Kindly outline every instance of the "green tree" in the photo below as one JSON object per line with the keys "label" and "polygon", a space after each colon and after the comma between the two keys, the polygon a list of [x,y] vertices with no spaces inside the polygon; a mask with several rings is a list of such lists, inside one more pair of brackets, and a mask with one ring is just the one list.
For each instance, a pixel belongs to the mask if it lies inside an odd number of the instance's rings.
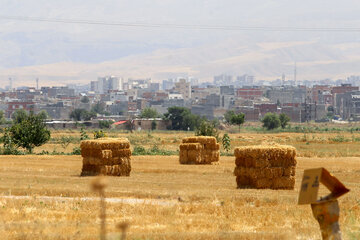
{"label": "green tree", "polygon": [[84,121],[88,121],[97,116],[97,115],[96,113],[92,111],[90,112],[85,110],[83,113],[82,117]]}
{"label": "green tree", "polygon": [[98,102],[95,104],[94,105],[91,109],[91,112],[94,112],[100,114],[104,114],[105,112],[105,103],[103,102],[99,102],[101,101]]}
{"label": "green tree", "polygon": [[157,126],[157,123],[154,119],[151,124],[151,130],[156,130]]}
{"label": "green tree", "polygon": [[198,128],[196,128],[195,133],[196,136],[212,136],[216,138],[218,141],[219,135],[219,134],[217,130],[213,124],[209,122],[203,120]]}
{"label": "green tree", "polygon": [[80,101],[83,103],[89,103],[89,101],[90,101],[88,96],[83,96]]}
{"label": "green tree", "polygon": [[282,128],[284,129],[287,125],[289,123],[290,119],[285,113],[281,113],[279,116],[280,123],[281,127]]}
{"label": "green tree", "polygon": [[228,110],[224,115],[225,122],[231,124],[231,117],[236,114],[235,113],[233,110]]}
{"label": "green tree", "polygon": [[14,123],[19,123],[21,122],[28,117],[28,113],[23,109],[17,109],[19,110],[15,110],[15,111],[12,115],[11,117]]}
{"label": "green tree", "polygon": [[10,129],[11,137],[13,141],[17,146],[25,148],[28,152],[32,153],[33,148],[42,145],[47,142],[50,138],[50,131],[47,129],[42,117],[31,112],[31,113],[22,118],[21,121],[14,124],[12,126]]}
{"label": "green tree", "polygon": [[82,115],[84,110],[85,111],[84,109],[74,109],[70,114],[70,118],[75,120],[76,121],[81,121],[82,119]]}
{"label": "green tree", "polygon": [[114,122],[111,120],[99,120],[99,128],[103,129],[104,128],[110,128],[111,126]]}
{"label": "green tree", "polygon": [[49,118],[49,117],[48,113],[44,110],[43,110],[39,112],[38,115],[41,119],[45,120]]}
{"label": "green tree", "polygon": [[245,114],[243,113],[238,113],[240,114],[235,114],[231,116],[230,121],[231,124],[234,124],[239,126],[239,132],[240,130],[241,125],[245,122]]}
{"label": "green tree", "polygon": [[88,121],[95,117],[96,117],[96,113],[92,111],[90,112],[84,109],[74,109],[70,114],[70,118],[76,120],[74,121],[79,121],[83,120]]}
{"label": "green tree", "polygon": [[160,115],[157,111],[156,109],[148,107],[147,107],[143,109],[140,114],[140,118],[155,118],[160,117]]}
{"label": "green tree", "polygon": [[263,127],[264,127],[268,130],[276,129],[276,128],[280,127],[281,123],[278,115],[274,113],[266,113],[264,117],[261,121],[263,123]]}
{"label": "green tree", "polygon": [[231,147],[231,140],[228,134],[226,132],[223,136],[222,140],[222,144],[225,151],[228,152],[230,151]]}
{"label": "green tree", "polygon": [[0,124],[5,124],[6,123],[4,111],[0,110]]}
{"label": "green tree", "polygon": [[3,138],[3,153],[1,154],[8,155],[14,155],[18,154],[17,146],[15,144],[11,136],[11,133],[9,128],[5,128],[5,130]]}

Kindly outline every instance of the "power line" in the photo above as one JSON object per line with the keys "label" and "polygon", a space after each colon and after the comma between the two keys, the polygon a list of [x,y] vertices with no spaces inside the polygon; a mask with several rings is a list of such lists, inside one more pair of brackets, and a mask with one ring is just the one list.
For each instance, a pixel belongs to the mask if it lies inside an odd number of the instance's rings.
{"label": "power line", "polygon": [[150,28],[171,28],[182,29],[205,30],[220,30],[243,31],[257,31],[290,32],[294,32],[298,31],[303,32],[360,32],[360,27],[293,27],[271,26],[222,26],[210,25],[182,24],[160,23],[150,23],[128,22],[113,22],[97,21],[89,20],[69,19],[47,18],[34,17],[12,16],[6,16],[0,15],[0,19],[6,20],[10,20],[30,22],[42,22],[55,23],[76,24],[97,25],[108,26],[127,27]]}

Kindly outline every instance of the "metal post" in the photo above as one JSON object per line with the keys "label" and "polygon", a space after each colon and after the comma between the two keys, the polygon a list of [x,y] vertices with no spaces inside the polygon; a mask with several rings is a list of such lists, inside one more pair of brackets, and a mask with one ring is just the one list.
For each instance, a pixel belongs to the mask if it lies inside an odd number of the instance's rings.
{"label": "metal post", "polygon": [[322,235],[323,240],[342,240],[340,228],[338,220],[339,220],[339,214],[340,210],[339,207],[338,202],[335,198],[335,200],[331,200],[324,202],[311,204],[312,211],[315,218],[319,223]]}

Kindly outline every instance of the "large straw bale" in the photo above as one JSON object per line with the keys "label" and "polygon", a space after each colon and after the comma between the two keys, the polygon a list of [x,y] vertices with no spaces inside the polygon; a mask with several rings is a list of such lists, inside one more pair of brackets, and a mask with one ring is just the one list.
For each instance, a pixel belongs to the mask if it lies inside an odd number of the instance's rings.
{"label": "large straw bale", "polygon": [[207,136],[199,136],[195,137],[188,137],[183,139],[182,142],[185,143],[199,143],[203,145],[204,147],[204,149],[215,149],[220,147],[218,143],[217,145],[216,139],[215,137]]}
{"label": "large straw bale", "polygon": [[238,166],[250,168],[263,168],[270,167],[270,163],[269,163],[268,159],[264,158],[255,158],[250,157],[246,158],[236,158],[235,162],[236,164],[236,166]]}
{"label": "large straw bale", "polygon": [[204,147],[199,143],[182,143],[184,144],[180,144],[180,150],[200,150]]}
{"label": "large straw bale", "polygon": [[295,184],[296,156],[296,151],[294,147],[274,144],[270,145],[250,146],[236,148],[234,152],[236,158],[235,161],[236,166],[234,170],[234,174],[236,177],[237,184],[239,188],[246,187],[262,189],[262,188],[279,189],[293,189]]}
{"label": "large straw bale", "polygon": [[122,164],[112,165],[90,165],[92,164],[83,165],[81,176],[92,176],[99,175],[120,176],[129,176],[131,171],[131,167],[130,160],[129,158],[125,158],[121,159],[123,160]]}
{"label": "large straw bale", "polygon": [[252,186],[252,183],[251,178],[244,176],[237,176],[236,179],[237,185],[239,188],[244,187],[248,187]]}
{"label": "large straw bale", "polygon": [[188,150],[180,150],[179,155],[179,162],[182,164],[186,164],[188,162],[187,151]]}
{"label": "large straw bale", "polygon": [[236,163],[238,166],[253,167],[285,167],[296,166],[296,160],[295,158],[296,154],[296,150],[293,146],[277,145],[262,145],[260,146],[251,146],[241,147],[235,148],[234,152],[236,159]]}
{"label": "large straw bale", "polygon": [[179,162],[182,164],[211,164],[215,162],[219,161],[220,155],[220,145],[216,141],[216,137],[202,136],[196,137],[188,137],[183,139],[180,145]]}
{"label": "large straw bale", "polygon": [[186,163],[197,164],[201,164],[202,162],[201,151],[195,150],[188,150],[188,157],[187,155],[188,162]]}
{"label": "large straw bale", "polygon": [[295,177],[279,177],[281,178],[277,178],[273,179],[272,185],[272,189],[294,189],[295,183]]}
{"label": "large straw bale", "polygon": [[99,138],[101,139],[89,140],[83,140],[80,145],[81,149],[85,148],[94,149],[99,149],[103,150],[110,149],[123,149],[130,148],[130,143],[128,139],[126,138]]}
{"label": "large straw bale", "polygon": [[296,171],[296,167],[286,167],[288,168],[284,168],[283,171],[283,176],[287,177],[294,176],[295,176]]}
{"label": "large straw bale", "polygon": [[131,169],[130,156],[131,158],[130,142],[125,138],[103,138],[99,139],[93,140],[88,140],[82,141],[80,145],[81,149],[81,153],[83,158],[83,166],[81,176],[91,175],[100,175],[125,176],[129,176]]}
{"label": "large straw bale", "polygon": [[234,175],[237,176],[245,176],[253,178],[267,178],[269,179],[281,177],[283,176],[283,168],[249,168],[236,166],[234,170]]}

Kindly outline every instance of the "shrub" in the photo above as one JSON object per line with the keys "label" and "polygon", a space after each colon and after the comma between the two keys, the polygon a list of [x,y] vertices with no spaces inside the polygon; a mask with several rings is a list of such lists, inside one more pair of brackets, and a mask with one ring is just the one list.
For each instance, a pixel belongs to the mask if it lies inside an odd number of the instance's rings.
{"label": "shrub", "polygon": [[231,140],[228,134],[226,133],[225,133],[222,139],[222,143],[223,147],[226,152],[229,152],[231,148]]}
{"label": "shrub", "polygon": [[282,129],[283,128],[284,129],[290,120],[290,119],[286,114],[282,113],[279,115],[280,124]]}
{"label": "shrub", "polygon": [[277,114],[273,113],[267,113],[261,121],[263,123],[263,127],[264,127],[268,130],[276,129],[276,128],[280,127],[281,123],[279,118]]}
{"label": "shrub", "polygon": [[146,155],[146,151],[144,147],[140,146],[135,146],[133,151],[132,154],[135,155]]}
{"label": "shrub", "polygon": [[98,130],[93,132],[94,136],[94,139],[102,138],[107,137],[107,134],[101,130]]}
{"label": "shrub", "polygon": [[80,131],[80,140],[86,140],[90,139],[86,132],[85,131],[83,127],[82,127]]}
{"label": "shrub", "polygon": [[81,155],[81,151],[80,147],[74,147],[72,153],[70,154],[75,155]]}
{"label": "shrub", "polygon": [[111,120],[99,120],[99,128],[102,129],[106,128],[110,128],[113,123],[113,121]]}
{"label": "shrub", "polygon": [[206,122],[208,121],[203,121],[200,125],[195,131],[195,135],[198,136],[212,136],[216,138],[218,141],[219,135],[219,134],[217,130],[212,123]]}

